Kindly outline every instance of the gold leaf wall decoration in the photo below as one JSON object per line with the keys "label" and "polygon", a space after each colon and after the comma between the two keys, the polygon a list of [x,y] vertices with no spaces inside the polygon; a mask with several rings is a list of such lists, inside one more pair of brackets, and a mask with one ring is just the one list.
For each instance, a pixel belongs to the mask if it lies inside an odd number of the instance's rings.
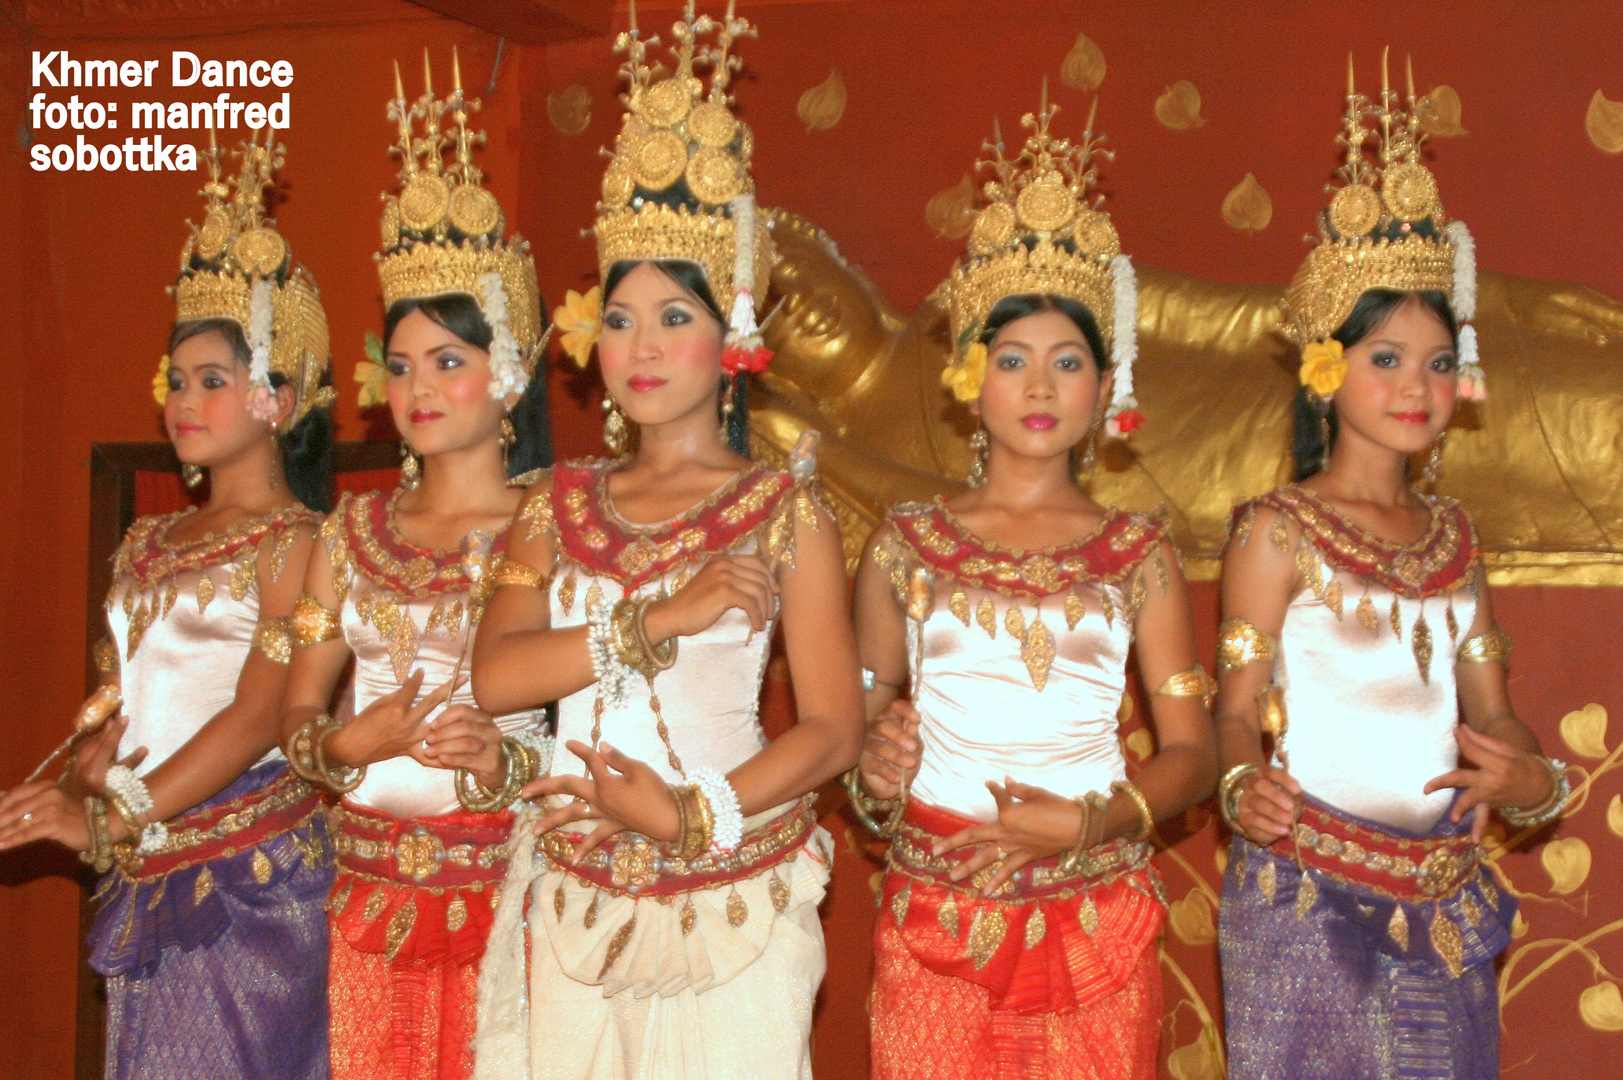
{"label": "gold leaf wall decoration", "polygon": [[929,200],[925,209],[926,221],[941,237],[959,239],[966,237],[976,219],[972,207],[975,191],[971,177],[966,173],[959,184],[938,193]]}
{"label": "gold leaf wall decoration", "polygon": [[583,85],[575,84],[560,92],[548,94],[547,109],[549,120],[559,132],[571,136],[581,134],[590,125],[592,98]]}
{"label": "gold leaf wall decoration", "polygon": [[1168,910],[1168,920],[1177,937],[1187,945],[1204,945],[1215,941],[1217,935],[1210,900],[1196,887],[1182,898],[1172,903]]}
{"label": "gold leaf wall decoration", "polygon": [[1611,831],[1619,837],[1623,837],[1623,796],[1614,795],[1610,801],[1607,811],[1607,824]]}
{"label": "gold leaf wall decoration", "polygon": [[1187,130],[1202,126],[1206,121],[1200,114],[1201,99],[1198,89],[1188,80],[1180,80],[1168,88],[1156,101],[1154,110],[1157,120],[1164,126],[1172,130]]}
{"label": "gold leaf wall decoration", "polygon": [[1615,983],[1600,982],[1583,991],[1579,997],[1579,1013],[1585,1024],[1597,1030],[1612,1032],[1623,1031],[1623,995]]}
{"label": "gold leaf wall decoration", "polygon": [[1608,754],[1605,741],[1609,714],[1603,705],[1592,702],[1583,708],[1566,714],[1560,722],[1559,730],[1563,740],[1570,749],[1576,753],[1590,758],[1605,758]]}
{"label": "gold leaf wall decoration", "polygon": [[1446,85],[1439,85],[1427,94],[1419,98],[1416,103],[1416,111],[1422,130],[1429,135],[1440,138],[1457,137],[1468,133],[1461,125],[1462,104],[1457,91]]}
{"label": "gold leaf wall decoration", "polygon": [[1216,1080],[1218,1073],[1214,1056],[1204,1030],[1194,1041],[1171,1052],[1167,1059],[1167,1071],[1176,1080]]}
{"label": "gold leaf wall decoration", "polygon": [[1222,216],[1226,224],[1236,229],[1255,233],[1265,229],[1271,221],[1272,213],[1271,199],[1252,173],[1247,173],[1244,179],[1226,195],[1222,205]]}
{"label": "gold leaf wall decoration", "polygon": [[1061,80],[1066,86],[1084,93],[1092,92],[1100,86],[1106,74],[1105,58],[1099,47],[1083,34],[1079,34],[1075,43],[1062,63],[1060,71]]}
{"label": "gold leaf wall decoration", "polygon": [[847,92],[843,79],[835,68],[831,68],[829,76],[821,83],[805,91],[800,97],[797,108],[798,117],[807,125],[808,131],[832,129],[842,117],[847,103]]}
{"label": "gold leaf wall decoration", "polygon": [[1139,728],[1130,733],[1126,739],[1127,748],[1137,760],[1144,760],[1154,753],[1154,742],[1153,737],[1147,729]]}
{"label": "gold leaf wall decoration", "polygon": [[1592,866],[1592,853],[1587,843],[1580,837],[1566,837],[1550,842],[1541,853],[1541,861],[1552,882],[1551,891],[1563,895],[1571,894],[1584,884],[1588,877]]}
{"label": "gold leaf wall decoration", "polygon": [[1602,91],[1597,89],[1590,102],[1586,115],[1585,128],[1590,141],[1600,150],[1609,154],[1623,153],[1623,101],[1610,101]]}

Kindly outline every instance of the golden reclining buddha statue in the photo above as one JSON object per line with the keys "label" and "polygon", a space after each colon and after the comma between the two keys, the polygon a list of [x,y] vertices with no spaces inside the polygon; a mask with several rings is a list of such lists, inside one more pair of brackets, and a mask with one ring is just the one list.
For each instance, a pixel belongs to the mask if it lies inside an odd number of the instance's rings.
{"label": "golden reclining buddha statue", "polygon": [[[1483,272],[1476,320],[1491,397],[1483,404],[1462,403],[1451,426],[1439,491],[1462,500],[1478,525],[1491,580],[1497,584],[1623,585],[1623,303],[1587,287]],[[751,418],[758,453],[781,461],[805,427],[821,431],[820,471],[838,512],[850,566],[889,505],[958,490],[969,469],[973,419],[938,382],[950,348],[946,308],[933,295],[910,319],[899,313],[821,229],[794,214],[774,210],[769,217],[781,260],[772,273],[773,309],[762,330],[776,359],[752,389]],[[1127,443],[1106,446],[1090,489],[1102,503],[1140,511],[1165,506],[1191,578],[1214,580],[1232,506],[1287,481],[1296,353],[1277,333],[1282,286],[1227,284],[1141,267],[1136,393],[1147,421]]]}

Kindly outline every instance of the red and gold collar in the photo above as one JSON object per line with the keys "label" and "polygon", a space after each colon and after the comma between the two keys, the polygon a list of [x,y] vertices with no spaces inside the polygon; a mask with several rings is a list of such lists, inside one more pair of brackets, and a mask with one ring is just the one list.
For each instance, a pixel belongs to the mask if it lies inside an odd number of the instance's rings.
{"label": "red and gold collar", "polygon": [[278,508],[267,514],[241,521],[222,532],[212,532],[192,541],[172,545],[167,538],[176,522],[196,511],[192,508],[174,513],[141,518],[132,525],[115,558],[114,579],[127,574],[142,588],[157,584],[179,573],[232,562],[245,552],[255,549],[267,538],[276,536],[276,555],[283,555],[295,536],[292,527],[301,523],[315,525],[321,523],[320,515],[301,506]]}
{"label": "red and gold collar", "polygon": [[[402,490],[390,492],[374,491],[352,496],[346,494],[328,526],[335,522],[357,570],[380,587],[412,597],[467,592],[473,587],[459,550],[435,550],[417,546],[401,536],[395,521],[395,507]],[[505,551],[509,527],[505,525],[495,536],[492,555]]]}

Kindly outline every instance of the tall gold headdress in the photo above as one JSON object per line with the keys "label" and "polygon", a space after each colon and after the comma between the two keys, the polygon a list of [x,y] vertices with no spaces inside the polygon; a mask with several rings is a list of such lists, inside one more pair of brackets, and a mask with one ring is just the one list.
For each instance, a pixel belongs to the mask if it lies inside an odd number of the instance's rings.
{"label": "tall gold headdress", "polygon": [[[279,373],[296,394],[292,420],[295,424],[313,408],[330,406],[335,398],[331,386],[321,386],[330,358],[326,319],[315,284],[305,269],[292,261],[288,244],[265,214],[263,192],[273,186],[286,151],[267,127],[262,144],[257,133],[239,146],[240,170],[227,182],[221,178],[221,155],[211,128],[209,149],[203,156],[210,178],[200,193],[206,202],[202,226],[194,226],[181,254],[179,279],[173,287],[179,323],[208,319],[228,319],[242,328],[251,352],[249,405],[255,416],[268,421],[276,413],[270,374]],[[154,384],[160,403],[167,389],[167,355]]]}
{"label": "tall gold headdress", "polygon": [[1133,392],[1132,370],[1137,351],[1137,278],[1108,214],[1099,209],[1104,197],[1092,195],[1099,159],[1110,160],[1103,135],[1095,133],[1096,100],[1079,143],[1053,137],[1049,127],[1059,108],[1048,101],[1045,79],[1040,109],[1021,118],[1029,133],[1019,154],[1009,157],[999,128],[984,145],[975,169],[990,169],[994,176],[982,187],[986,203],[977,213],[965,253],[944,285],[957,360],[943,373],[943,381],[961,401],[978,397],[986,366],[986,347],[979,339],[991,310],[1007,296],[1031,294],[1060,296],[1084,304],[1094,316],[1114,362],[1115,382],[1105,424],[1111,437],[1123,437],[1143,422]]}
{"label": "tall gold headdress", "polygon": [[[492,372],[491,395],[498,399],[525,390],[544,341],[538,284],[527,242],[517,235],[503,239],[504,215],[496,198],[482,186],[483,173],[473,161],[473,148],[485,142],[484,132],[468,130],[468,114],[479,109],[480,101],[466,99],[461,85],[459,60],[453,48],[453,91],[443,100],[434,94],[427,50],[424,54],[424,93],[413,102],[407,100],[397,64],[395,68],[395,97],[388,103],[387,116],[398,125],[398,141],[390,150],[402,160],[398,195],[385,194],[378,268],[385,310],[399,301],[463,293],[478,302],[494,336],[489,350]],[[442,160],[448,146],[453,159]]]}
{"label": "tall gold headdress", "polygon": [[1339,384],[1345,363],[1331,334],[1344,322],[1363,293],[1375,287],[1403,291],[1438,291],[1449,297],[1459,328],[1461,396],[1480,399],[1486,394],[1474,327],[1476,276],[1474,240],[1464,223],[1446,218],[1433,175],[1420,159],[1425,136],[1419,118],[1411,65],[1406,63],[1406,110],[1391,87],[1384,53],[1380,99],[1374,102],[1356,91],[1352,56],[1348,57],[1346,111],[1338,144],[1345,149],[1345,162],[1337,173],[1344,181],[1318,219],[1319,240],[1296,274],[1284,298],[1284,334],[1304,350],[1302,381],[1326,398]]}
{"label": "tall gold headdress", "polygon": [[[627,56],[620,71],[630,84],[622,99],[627,108],[602,184],[602,196],[593,230],[597,238],[600,273],[604,278],[617,261],[682,259],[700,267],[716,301],[730,317],[722,364],[731,372],[764,370],[772,354],[762,344],[756,320],[775,257],[769,232],[758,224],[751,171],[753,134],[734,114],[728,89],[741,61],[731,52],[738,39],[756,34],[752,24],[736,16],[731,1],[722,20],[697,14],[691,0],[672,27],[674,72],[650,63],[647,51],[660,40],[640,36],[633,2],[630,28],[616,37],[615,52]],[[568,350],[584,365],[596,332],[591,299],[584,310],[558,314]],[[694,70],[706,65],[711,73],[708,91]]]}

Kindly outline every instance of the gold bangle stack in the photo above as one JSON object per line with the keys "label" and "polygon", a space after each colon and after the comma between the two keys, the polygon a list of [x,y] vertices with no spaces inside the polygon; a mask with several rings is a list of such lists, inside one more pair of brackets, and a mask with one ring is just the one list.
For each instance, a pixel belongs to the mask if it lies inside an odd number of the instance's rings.
{"label": "gold bangle stack", "polygon": [[111,838],[111,830],[106,816],[108,807],[105,800],[88,796],[84,801],[90,848],[79,854],[80,860],[91,867],[98,873],[108,873],[114,862],[114,844]]}
{"label": "gold bangle stack", "polygon": [[1549,795],[1532,807],[1524,808],[1501,807],[1499,813],[1508,825],[1519,830],[1542,826],[1560,815],[1571,795],[1571,787],[1563,763],[1544,757],[1538,757],[1539,761],[1550,774],[1551,788]]}
{"label": "gold bangle stack", "polygon": [[1235,670],[1254,662],[1263,661],[1270,662],[1275,658],[1277,642],[1274,636],[1260,630],[1246,619],[1235,617],[1227,620],[1220,626],[1218,648],[1218,666],[1220,671]]}
{"label": "gold bangle stack", "polygon": [[698,784],[671,785],[670,790],[677,807],[679,816],[679,840],[671,853],[674,858],[684,861],[693,861],[712,847],[714,834],[714,813],[708,798]]}
{"label": "gold bangle stack", "polygon": [[500,758],[502,773],[502,784],[494,791],[489,790],[466,769],[456,769],[455,784],[459,803],[468,811],[478,813],[495,813],[504,810],[517,800],[523,787],[534,779],[538,764],[530,749],[521,742],[505,735],[500,742]]}
{"label": "gold bangle stack", "polygon": [[105,799],[105,806],[112,809],[124,824],[132,839],[140,837],[146,825],[121,796],[111,795]]}
{"label": "gold bangle stack", "polygon": [[1079,866],[1085,858],[1087,851],[1103,842],[1107,827],[1108,799],[1097,791],[1072,797],[1082,814],[1077,839],[1073,848],[1066,856],[1063,865],[1070,867]]}
{"label": "gold bangle stack", "polygon": [[659,672],[670,669],[676,661],[678,641],[675,637],[656,645],[648,639],[645,622],[647,609],[656,597],[641,597],[619,601],[613,609],[610,621],[611,633],[617,655],[621,662],[651,681]]}
{"label": "gold bangle stack", "polygon": [[[887,799],[879,799],[869,794],[862,784],[860,768],[852,768],[841,777],[853,809],[861,822],[872,834],[881,839],[888,839],[893,836],[902,818],[906,805],[905,794]],[[875,816],[880,813],[885,814],[885,820],[882,824]]]}
{"label": "gold bangle stack", "polygon": [[325,758],[325,740],[342,725],[325,713],[311,719],[292,736],[286,748],[286,755],[291,769],[303,779],[340,795],[349,793],[359,787],[366,774],[366,767],[331,766]]}
{"label": "gold bangle stack", "polygon": [[1130,781],[1125,780],[1112,783],[1110,790],[1112,794],[1126,794],[1134,804],[1140,816],[1140,825],[1126,837],[1129,841],[1140,842],[1147,840],[1153,832],[1155,824],[1153,813],[1143,792]]}
{"label": "gold bangle stack", "polygon": [[1237,820],[1239,811],[1238,800],[1244,784],[1249,777],[1258,771],[1258,764],[1247,762],[1231,767],[1223,776],[1218,787],[1218,805],[1223,818],[1232,830],[1239,831]]}

